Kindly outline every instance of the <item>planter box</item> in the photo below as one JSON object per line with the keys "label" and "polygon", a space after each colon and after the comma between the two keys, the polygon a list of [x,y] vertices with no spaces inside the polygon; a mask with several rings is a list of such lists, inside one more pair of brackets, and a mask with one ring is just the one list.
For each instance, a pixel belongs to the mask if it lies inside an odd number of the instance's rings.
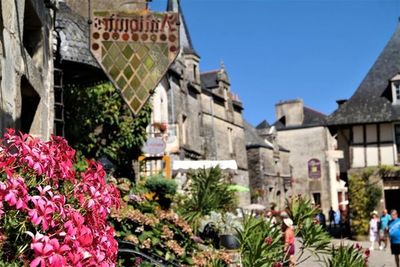
{"label": "planter box", "polygon": [[240,247],[240,243],[238,238],[234,235],[230,234],[224,234],[219,236],[220,241],[220,245],[225,248],[228,249],[232,250],[237,249]]}

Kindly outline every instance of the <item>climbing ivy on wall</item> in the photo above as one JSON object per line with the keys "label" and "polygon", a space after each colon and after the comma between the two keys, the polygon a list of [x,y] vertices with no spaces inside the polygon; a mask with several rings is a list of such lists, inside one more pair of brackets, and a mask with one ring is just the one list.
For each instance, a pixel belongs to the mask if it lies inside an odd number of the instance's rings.
{"label": "climbing ivy on wall", "polygon": [[349,174],[349,187],[350,205],[351,225],[352,231],[354,236],[361,235],[366,235],[368,232],[368,225],[371,214],[372,211],[376,209],[379,202],[382,196],[382,189],[373,178],[378,175],[378,170],[373,168],[366,168],[366,169],[355,171]]}
{"label": "climbing ivy on wall", "polygon": [[72,147],[82,152],[84,156],[97,159],[103,157],[107,157],[115,166],[116,175],[130,178],[134,177],[132,166],[132,160],[137,158],[140,154],[140,148],[146,140],[146,128],[150,121],[151,113],[152,109],[150,104],[146,104],[135,118],[125,103],[118,92],[111,83],[104,83],[98,85],[84,88],[76,86],[69,86],[65,91],[65,103],[66,137]]}

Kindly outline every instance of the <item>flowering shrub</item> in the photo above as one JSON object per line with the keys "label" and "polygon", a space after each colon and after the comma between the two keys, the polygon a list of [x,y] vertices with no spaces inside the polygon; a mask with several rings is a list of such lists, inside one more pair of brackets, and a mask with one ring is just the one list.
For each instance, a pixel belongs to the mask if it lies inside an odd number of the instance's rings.
{"label": "flowering shrub", "polygon": [[114,238],[114,230],[107,224],[107,218],[112,207],[120,207],[119,192],[114,185],[107,184],[105,180],[106,174],[101,165],[89,160],[87,169],[81,173],[76,173],[73,167],[75,152],[63,138],[54,136],[47,143],[26,134],[17,134],[10,128],[0,143],[0,262],[25,264],[29,263],[31,267],[42,266],[115,266],[118,248],[118,244]]}
{"label": "flowering shrub", "polygon": [[[204,242],[199,237],[195,236],[191,227],[185,220],[171,209],[163,210],[156,201],[150,200],[145,197],[147,193],[146,188],[137,185],[133,186],[127,181],[123,179],[119,179],[118,187],[125,189],[120,191],[125,194],[119,210],[113,210],[111,214],[111,221],[115,228],[117,237],[122,240],[130,243],[135,250],[155,258],[159,257],[166,261],[166,265],[173,263],[180,266],[214,266],[211,262],[221,261],[224,267],[230,261],[229,256],[213,250],[201,251],[198,243]],[[154,266],[152,265],[146,265],[146,262],[137,263],[137,258],[130,259],[121,256],[119,266]]]}

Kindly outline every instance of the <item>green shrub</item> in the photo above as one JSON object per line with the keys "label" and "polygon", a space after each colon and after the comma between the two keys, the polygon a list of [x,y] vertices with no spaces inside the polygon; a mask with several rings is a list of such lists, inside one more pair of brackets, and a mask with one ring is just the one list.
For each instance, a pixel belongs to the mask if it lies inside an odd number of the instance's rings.
{"label": "green shrub", "polygon": [[242,261],[244,267],[256,267],[273,266],[273,264],[282,260],[283,256],[283,245],[280,227],[273,226],[262,218],[257,218],[250,215],[245,215],[243,218],[243,229],[238,229],[238,237],[241,245],[240,249]]}
{"label": "green shrub", "polygon": [[349,175],[349,184],[350,206],[350,214],[352,221],[351,229],[352,228],[353,235],[366,235],[368,232],[368,224],[370,217],[370,213],[375,209],[379,202],[382,196],[382,191],[381,187],[372,182],[371,176],[377,173],[370,168],[368,168],[358,172],[354,172]]}
{"label": "green shrub", "polygon": [[177,190],[177,183],[173,180],[164,178],[162,175],[157,175],[147,178],[147,179],[144,186],[151,192],[155,194],[155,199],[160,205],[163,209],[167,209],[170,207],[171,201],[174,195],[176,194]]}
{"label": "green shrub", "polygon": [[353,246],[349,245],[345,246],[344,244],[340,244],[339,248],[332,248],[332,252],[330,257],[325,260],[325,266],[328,267],[366,267],[367,265],[368,254],[364,254],[360,246],[355,245]]}
{"label": "green shrub", "polygon": [[305,251],[321,260],[321,256],[325,255],[329,253],[329,247],[331,239],[329,235],[323,227],[322,225],[315,223],[315,219],[318,213],[318,209],[314,207],[310,200],[301,196],[296,196],[287,201],[287,209],[289,217],[293,220],[295,227],[295,233],[298,238],[300,245],[298,249],[300,252],[296,261],[298,265],[305,261],[308,258],[303,258]]}
{"label": "green shrub", "polygon": [[147,134],[146,127],[150,123],[152,108],[150,104],[146,104],[140,112],[134,117],[129,108],[125,103],[120,94],[111,83],[106,83],[84,88],[72,85],[71,84],[65,92],[66,137],[72,147],[82,152],[85,157],[98,159],[102,157],[107,157],[116,167],[115,173],[120,177],[127,177],[133,180],[134,176],[132,165],[132,160],[136,159],[141,153],[141,146],[145,143]]}

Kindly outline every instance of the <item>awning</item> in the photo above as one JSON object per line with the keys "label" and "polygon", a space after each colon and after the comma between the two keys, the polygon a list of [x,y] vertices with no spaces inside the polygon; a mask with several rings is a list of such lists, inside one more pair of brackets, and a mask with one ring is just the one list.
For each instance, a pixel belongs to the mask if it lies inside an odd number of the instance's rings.
{"label": "awning", "polygon": [[237,164],[235,160],[203,160],[195,161],[185,160],[187,161],[174,160],[172,163],[172,170],[175,171],[184,171],[192,169],[201,169],[205,168],[206,169],[219,166],[219,168],[224,169],[233,170],[237,170],[238,168]]}

